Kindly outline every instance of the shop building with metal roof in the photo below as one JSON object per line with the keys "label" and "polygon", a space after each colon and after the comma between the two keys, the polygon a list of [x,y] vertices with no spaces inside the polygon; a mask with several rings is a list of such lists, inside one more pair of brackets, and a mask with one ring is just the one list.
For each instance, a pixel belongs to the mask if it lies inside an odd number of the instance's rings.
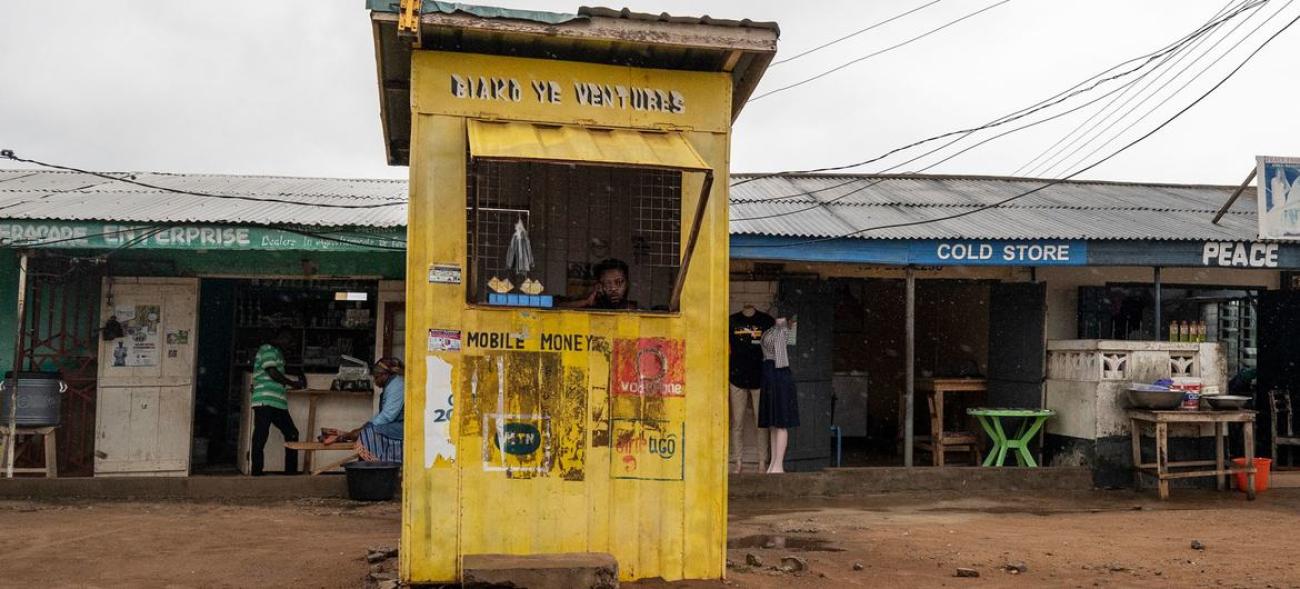
{"label": "shop building with metal roof", "polygon": [[[760,259],[899,264],[1198,266],[1207,242],[1259,242],[1254,249],[1276,253],[1274,257],[1246,261],[1245,267],[1299,267],[1300,251],[1288,243],[1262,243],[1258,238],[1256,197],[1253,189],[1245,190],[1215,222],[1216,213],[1226,205],[1237,187],[1091,181],[1056,182],[1044,179],[967,176],[913,175],[880,176],[777,174],[734,176],[730,212],[733,259]],[[1007,246],[1047,245],[1069,253],[1038,258],[1000,255]],[[953,240],[991,246],[999,255],[952,258]],[[1242,266],[1240,257],[1224,265]]]}
{"label": "shop building with metal roof", "polygon": [[[1081,338],[1162,338],[1162,330],[1183,311],[1229,292],[1238,302],[1287,286],[1286,270],[1300,268],[1300,251],[1289,242],[1257,240],[1255,191],[1248,188],[1215,224],[1212,220],[1237,187],[1081,181],[1053,183],[1038,179],[926,175],[735,174],[730,180],[731,306],[793,304],[805,317],[800,344],[824,351],[826,361],[805,365],[803,388],[829,393],[830,387],[853,387],[857,377],[834,371],[837,354],[848,337],[837,309],[869,301],[870,311],[888,319],[876,336],[895,328],[904,308],[883,301],[899,297],[904,277],[917,283],[917,304],[929,313],[918,326],[924,334],[937,321],[960,327],[992,366],[1041,356],[1030,343]],[[4,170],[0,172],[0,241],[9,251],[0,257],[0,308],[14,308],[18,250],[29,252],[46,282],[78,278],[86,292],[98,293],[100,276],[375,280],[390,293],[403,292],[407,181],[198,174],[110,173],[108,178],[70,172]],[[802,442],[800,459],[808,468],[831,463],[831,451],[821,435]],[[1000,402],[1038,406],[1039,385],[1003,385]],[[886,360],[872,360],[876,403],[891,390]],[[1237,367],[1252,361],[1253,340],[1241,340],[1231,348]],[[841,390],[835,415],[859,415],[855,397]],[[1146,301],[1126,319],[1111,315],[1116,301]],[[986,342],[1029,342],[1004,355]],[[849,436],[866,426],[837,418],[834,424]],[[917,340],[919,358],[935,354],[933,341]],[[0,314],[0,330],[14,330],[13,313]],[[0,344],[0,366],[14,352]]]}
{"label": "shop building with metal roof", "polygon": [[[1237,187],[1068,180],[1045,187],[1046,179],[927,175],[734,174],[729,207],[732,258],[899,264],[939,262],[938,256],[900,257],[900,253],[956,240],[1075,243],[1070,259],[1039,261],[1127,265],[1178,264],[1169,254],[1176,250],[1188,264],[1199,261],[1203,242],[1257,242],[1257,207],[1253,188],[1245,191],[1215,224],[1212,220]],[[138,172],[107,173],[116,180],[72,172],[0,169],[0,216],[8,227],[54,223],[90,223],[149,226],[247,226],[326,234],[340,231],[386,237],[400,247],[406,222],[407,181],[393,180]],[[1268,245],[1279,253],[1274,267],[1300,267],[1300,255],[1288,242]],[[1,236],[15,245],[42,246],[41,240],[22,240],[21,235],[40,235],[29,231]],[[1133,250],[1146,250],[1152,260],[1132,257]],[[1169,242],[1154,250],[1143,245],[1147,242]],[[80,245],[61,242],[50,247]],[[1017,260],[984,260],[989,263]]]}

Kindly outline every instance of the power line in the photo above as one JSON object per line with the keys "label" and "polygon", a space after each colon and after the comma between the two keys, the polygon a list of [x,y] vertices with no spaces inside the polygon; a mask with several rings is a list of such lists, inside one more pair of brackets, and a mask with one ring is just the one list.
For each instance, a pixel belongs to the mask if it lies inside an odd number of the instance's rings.
{"label": "power line", "polygon": [[790,62],[854,37],[919,11],[923,9],[938,3],[943,0],[933,0],[927,3],[892,17],[833,40],[785,59],[770,63],[768,68]]}
{"label": "power line", "polygon": [[[1155,72],[1171,59],[1183,52],[1181,48],[1172,53],[1166,54],[1156,66],[1122,85],[1112,89],[1099,96],[1072,108],[983,139],[969,146],[963,148],[932,163],[911,172],[915,174],[924,172],[938,166],[990,142],[1006,136],[1074,113],[1117,93],[1126,92],[1143,79]],[[912,158],[885,169],[883,173],[902,167],[944,150],[968,138],[971,134],[961,136]],[[1192,45],[1187,47],[1193,49],[1203,40],[1209,37],[1202,36]],[[1222,14],[1222,8],[1216,15]]]}
{"label": "power line", "polygon": [[[1168,61],[1181,53],[1180,50],[1166,56],[1153,68],[1122,86],[1113,89],[1089,101],[1067,110],[986,138],[914,171],[913,173],[921,173],[947,162],[985,144],[1013,133],[1049,122],[1081,110],[1119,92],[1117,99],[1149,75],[1158,71]],[[950,146],[965,139],[961,137],[900,164],[898,166],[906,165]],[[1187,55],[1209,36],[1200,37],[1193,45],[1188,46],[1189,51]],[[1098,113],[1088,119],[1084,124],[1096,117]],[[1099,111],[1104,111],[1114,100]],[[1215,15],[1221,14],[1227,5]],[[1019,169],[1011,175],[1019,175]],[[1176,63],[1183,61],[1180,57]]]}
{"label": "power line", "polygon": [[[1021,175],[1022,170],[1027,170],[1024,175],[1032,175],[1041,163],[1039,160],[1062,144],[1071,139],[1075,133],[1106,111],[1127,92],[1135,86],[1130,85],[1125,88],[1124,93],[1112,100],[1087,119],[1081,123],[1060,139],[1030,160],[1012,172],[1013,177]],[[1237,0],[1230,0],[1212,19],[1217,17],[1234,4]],[[1192,47],[1193,49],[1206,39],[1208,35],[1198,40]],[[1156,66],[1153,71],[1163,66],[1167,60]],[[1245,4],[1247,0],[1242,0],[1239,7]],[[1190,50],[1185,56],[1191,53]]]}
{"label": "power line", "polygon": [[[906,173],[913,174],[922,173],[983,145],[1000,138],[1071,114],[1092,105],[1137,83],[1155,70],[1152,70],[1087,102],[1048,117],[991,136],[964,148],[933,163]],[[845,182],[822,188],[799,193],[758,199],[729,199],[734,204],[743,204],[760,203],[799,197],[829,190],[852,183],[862,181],[862,177],[855,177]],[[797,214],[836,202],[847,196],[880,183],[876,182],[858,188],[827,201],[820,201],[815,205],[802,209],[758,217],[740,218],[733,218],[729,221],[743,221],[767,219]],[[912,158],[886,168],[876,173],[881,174],[888,173],[948,148],[970,136],[965,134]],[[1176,52],[1166,56],[1166,60],[1177,54]]]}
{"label": "power line", "polygon": [[[897,153],[928,143],[957,135],[967,135],[1018,120],[1092,90],[1108,82],[1123,78],[1138,71],[1167,54],[1181,49],[1184,45],[1235,18],[1243,12],[1269,0],[1256,0],[1250,4],[1243,6],[1216,20],[1212,20],[1194,31],[1153,52],[1124,61],[1095,74],[1048,98],[978,126],[944,133],[913,142],[868,159],[848,164],[801,170],[790,170],[753,176],[729,184],[733,187],[754,181],[780,175],[796,173],[814,173],[844,170],[859,167],[877,162]],[[1141,61],[1139,65],[1112,75],[1105,75],[1126,65]]]}
{"label": "power line", "polygon": [[118,176],[25,158],[18,157],[12,150],[0,150],[0,158],[31,164],[47,168],[79,173],[114,181],[121,182],[170,193],[209,198],[285,204],[305,207],[335,209],[372,209],[396,206],[406,206],[406,200],[379,203],[359,204],[309,203],[287,199],[211,193],[169,188],[138,181],[131,178]]}
{"label": "power line", "polygon": [[803,80],[794,83],[759,95],[748,100],[748,102],[753,102],[775,94],[801,86],[846,68],[870,58],[883,54],[902,47],[929,36],[935,33],[1011,1],[1012,0],[1001,0],[979,10],[965,15],[912,38],[886,48],[852,60]]}
{"label": "power line", "polygon": [[825,187],[802,192],[770,197],[766,197],[754,199],[738,199],[729,197],[730,204],[742,204],[768,202],[800,197],[831,190],[857,182],[860,178],[852,178],[844,182]]}
{"label": "power line", "polygon": [[120,229],[98,233],[81,235],[46,241],[40,241],[27,239],[13,240],[0,240],[0,249],[21,249],[31,247],[41,247],[61,243],[84,240],[95,237],[104,237],[142,230],[148,231],[164,227],[166,225],[151,225],[149,226],[141,226],[125,227]]}
{"label": "power line", "polygon": [[[1106,140],[1080,158],[1072,160],[1073,166],[1084,161],[1114,142],[1139,123],[1158,110],[1234,51],[1243,43],[1289,7],[1295,0],[1287,0],[1279,9],[1259,23],[1255,28],[1238,40],[1223,53],[1208,64],[1200,71],[1194,74],[1172,93],[1134,120],[1112,137]],[[1207,52],[1162,85],[1123,115],[1113,121],[1092,138],[1064,156],[1059,164],[1062,169],[1069,169],[1069,164],[1065,163],[1093,142],[1099,139],[1152,98],[1208,54]],[[1228,33],[1229,35],[1246,22],[1244,21]],[[1226,35],[1220,42],[1227,39]]]}
{"label": "power line", "polygon": [[[138,236],[130,238],[120,249],[133,246],[168,229],[170,224],[123,227],[112,231],[80,235],[50,240],[21,239],[17,240],[0,240],[0,249],[12,249],[41,248],[57,244],[85,240],[97,237],[105,237],[140,231],[145,232]],[[267,227],[301,235],[358,247],[395,251],[406,251],[405,247],[384,246],[344,239],[340,237],[296,227],[271,225]],[[404,240],[385,238],[385,240],[404,244]]]}
{"label": "power line", "polygon": [[990,204],[983,205],[959,213],[917,221],[888,224],[860,229],[843,235],[817,238],[798,242],[775,245],[741,245],[732,247],[755,247],[772,248],[795,247],[850,237],[873,231],[916,226],[960,218],[998,207],[1066,181],[1097,167],[1157,133],[1189,111],[1224,85],[1267,46],[1284,32],[1291,28],[1300,18],[1299,14],[1266,39],[1240,63],[1215,84],[1189,104],[1178,111],[1159,125],[1103,158],[1064,177],[1048,181],[1042,185]]}
{"label": "power line", "polygon": [[[825,201],[818,200],[814,197],[815,204],[798,210],[781,212],[763,216],[739,218],[729,218],[729,222],[762,220],[767,219],[788,216],[823,207],[826,205],[832,204],[857,193],[872,187],[884,181],[883,179],[872,182],[868,182],[862,186],[848,191],[829,200]],[[745,203],[762,202],[760,201],[741,201]],[[862,179],[856,178],[849,182],[855,182]]]}

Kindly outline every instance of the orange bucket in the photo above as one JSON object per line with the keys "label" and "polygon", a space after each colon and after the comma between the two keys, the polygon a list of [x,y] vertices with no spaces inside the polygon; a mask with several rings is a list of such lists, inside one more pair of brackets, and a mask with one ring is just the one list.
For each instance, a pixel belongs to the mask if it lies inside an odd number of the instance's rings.
{"label": "orange bucket", "polygon": [[[1263,492],[1269,489],[1269,476],[1271,468],[1271,459],[1267,458],[1254,458],[1254,465],[1256,470],[1255,477],[1255,482],[1256,492]],[[1247,474],[1243,472],[1234,473],[1236,480],[1236,486],[1238,491],[1245,492],[1248,484],[1247,478]],[[1242,467],[1246,467],[1246,462],[1245,458],[1233,458],[1232,462],[1235,466]]]}

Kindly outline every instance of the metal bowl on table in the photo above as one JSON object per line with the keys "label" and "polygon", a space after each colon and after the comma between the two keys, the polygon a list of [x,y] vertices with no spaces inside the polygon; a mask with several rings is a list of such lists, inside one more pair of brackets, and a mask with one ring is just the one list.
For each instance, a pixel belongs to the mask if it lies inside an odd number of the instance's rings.
{"label": "metal bowl on table", "polygon": [[1162,410],[1175,409],[1179,407],[1185,394],[1181,391],[1172,391],[1166,388],[1134,383],[1130,385],[1126,393],[1129,407],[1140,409]]}
{"label": "metal bowl on table", "polygon": [[1208,404],[1213,410],[1239,410],[1244,408],[1246,404],[1250,401],[1250,397],[1238,395],[1208,395],[1200,397],[1203,404]]}

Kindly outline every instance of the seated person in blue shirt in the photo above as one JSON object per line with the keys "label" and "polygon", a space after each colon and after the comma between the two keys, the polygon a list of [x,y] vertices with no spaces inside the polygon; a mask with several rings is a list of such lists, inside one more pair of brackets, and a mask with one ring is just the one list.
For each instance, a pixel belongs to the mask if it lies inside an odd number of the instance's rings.
{"label": "seated person in blue shirt", "polygon": [[361,459],[367,461],[385,461],[400,462],[402,458],[404,415],[404,367],[401,359],[386,357],[376,362],[372,368],[372,377],[376,385],[382,387],[379,412],[360,428],[350,431],[326,429],[322,441],[328,443],[339,441],[356,441],[356,448]]}

